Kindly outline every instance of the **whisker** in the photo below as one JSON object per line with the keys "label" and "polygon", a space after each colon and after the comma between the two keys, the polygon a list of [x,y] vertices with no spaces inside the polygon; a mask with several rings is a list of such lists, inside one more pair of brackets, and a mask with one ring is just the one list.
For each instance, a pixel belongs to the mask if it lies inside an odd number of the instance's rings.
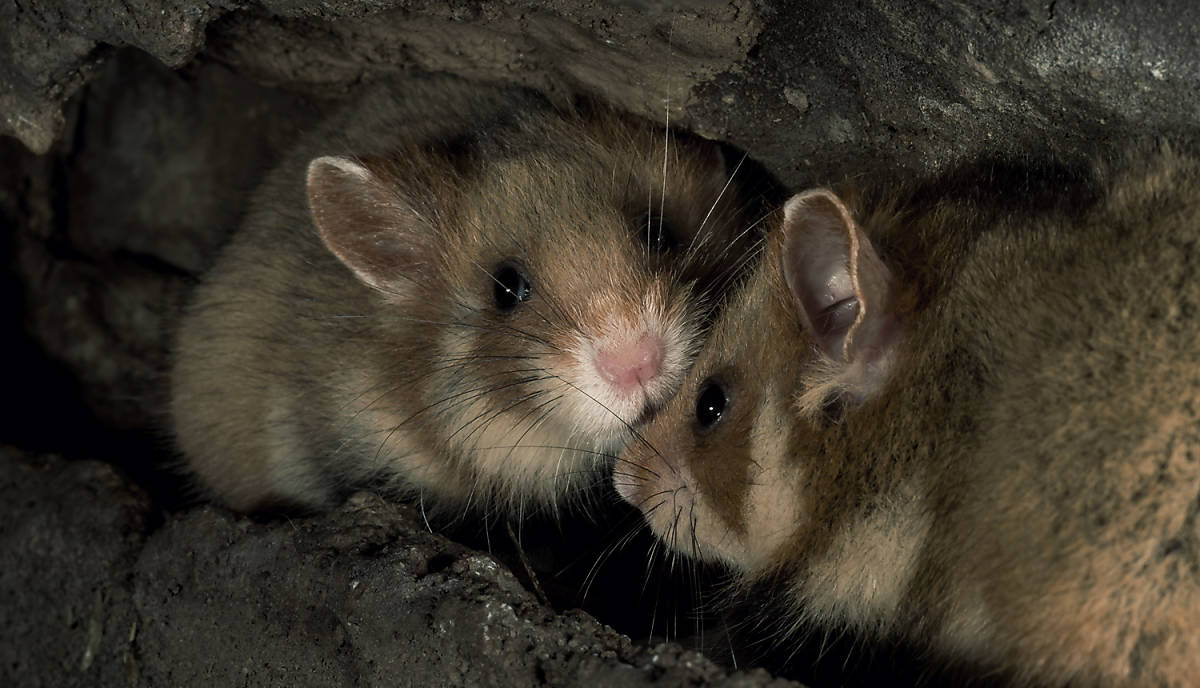
{"label": "whisker", "polygon": [[[373,409],[377,403],[400,389],[402,385],[406,387],[422,381],[440,372],[460,369],[463,361],[471,359],[463,356],[463,360],[453,361],[442,366],[436,366],[413,378],[407,378],[400,384],[390,383],[386,380],[382,380],[374,385],[368,387],[342,405],[343,410],[370,392],[377,391],[385,385],[391,385],[377,396],[352,414],[348,420],[353,420],[363,413]],[[495,377],[504,377],[519,372],[530,372],[539,369],[515,369],[496,371],[479,377],[480,381]],[[506,359],[517,360],[531,359],[535,357],[495,357],[496,360]],[[385,373],[397,364],[384,369]]]}
{"label": "whisker", "polygon": [[631,435],[635,439],[654,452],[656,456],[662,456],[657,449],[642,436],[634,426],[597,399],[569,381],[559,377],[560,381],[574,389],[579,393],[591,400],[619,421]]}
{"label": "whisker", "polygon": [[[699,225],[697,231],[684,254],[686,256],[691,255],[693,247],[696,241],[703,233],[704,228],[727,191],[731,186],[734,179],[749,154],[744,154],[728,177],[724,185]],[[740,239],[741,235],[733,238],[733,241]]]}
{"label": "whisker", "polygon": [[[545,392],[541,390],[535,390],[519,397],[514,401],[497,409],[486,408],[474,417],[462,423],[459,428],[444,439],[447,444],[461,431],[472,425],[478,426],[463,438],[464,444],[472,436],[482,428],[487,426],[491,421],[515,407],[533,398],[540,396]],[[489,390],[489,394],[528,383],[550,379],[554,376],[545,375],[541,376],[532,376],[494,387]],[[482,423],[476,423],[486,416],[487,420]]]}

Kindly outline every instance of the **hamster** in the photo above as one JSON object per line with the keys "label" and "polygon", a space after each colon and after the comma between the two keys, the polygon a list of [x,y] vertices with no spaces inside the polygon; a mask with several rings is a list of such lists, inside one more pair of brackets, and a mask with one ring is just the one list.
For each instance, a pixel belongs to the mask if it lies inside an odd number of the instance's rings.
{"label": "hamster", "polygon": [[922,648],[946,670],[1051,686],[1196,685],[1200,665],[1200,163],[1164,146],[1050,191],[1064,198],[1024,205],[995,192],[905,194],[902,201],[869,203],[822,188],[803,192],[787,202],[771,233],[763,262],[724,308],[679,393],[624,451],[612,478],[619,494],[642,511],[651,530],[675,552],[728,565],[741,585],[777,596],[792,629],[814,626]]}
{"label": "hamster", "polygon": [[171,373],[171,422],[186,465],[214,497],[237,510],[329,508],[350,490],[365,487],[418,498],[431,509],[553,509],[582,485],[604,480],[602,469],[629,438],[631,427],[647,418],[674,393],[690,361],[712,292],[761,244],[747,210],[752,205],[718,145],[596,106],[561,112],[530,92],[464,83],[446,77],[379,86],[300,145],[257,191],[246,218],[198,287],[178,329]]}

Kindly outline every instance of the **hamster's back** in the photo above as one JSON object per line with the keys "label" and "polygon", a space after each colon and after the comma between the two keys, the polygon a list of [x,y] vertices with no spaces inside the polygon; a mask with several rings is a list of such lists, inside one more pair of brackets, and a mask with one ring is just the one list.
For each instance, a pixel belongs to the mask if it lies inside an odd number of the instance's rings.
{"label": "hamster's back", "polygon": [[979,421],[978,450],[947,473],[938,502],[956,506],[941,522],[949,537],[931,545],[931,551],[958,563],[946,569],[949,605],[944,639],[967,655],[1024,657],[1030,662],[1015,673],[1056,683],[1184,686],[1200,675],[1200,175],[1196,161],[1167,152],[1148,156],[1114,181],[1104,202],[1077,221],[984,237],[966,273],[1011,276],[987,290],[961,289],[967,311],[995,311],[976,320],[980,342],[1004,342],[991,355],[991,387]]}

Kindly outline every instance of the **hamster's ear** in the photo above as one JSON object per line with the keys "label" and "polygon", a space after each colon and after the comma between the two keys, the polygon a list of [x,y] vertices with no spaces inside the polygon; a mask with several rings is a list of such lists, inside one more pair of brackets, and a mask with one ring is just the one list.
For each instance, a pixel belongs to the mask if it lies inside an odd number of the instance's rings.
{"label": "hamster's ear", "polygon": [[802,322],[825,355],[862,379],[847,380],[850,386],[866,393],[878,388],[888,366],[879,364],[890,360],[898,343],[898,331],[893,301],[893,278],[841,199],[829,190],[815,189],[793,196],[784,206],[782,269]]}
{"label": "hamster's ear", "polygon": [[433,241],[432,231],[400,191],[387,185],[372,171],[357,161],[341,156],[324,156],[310,161],[307,173],[307,196],[314,222],[326,247],[369,286],[390,294],[402,294],[411,291],[415,274],[429,265]]}

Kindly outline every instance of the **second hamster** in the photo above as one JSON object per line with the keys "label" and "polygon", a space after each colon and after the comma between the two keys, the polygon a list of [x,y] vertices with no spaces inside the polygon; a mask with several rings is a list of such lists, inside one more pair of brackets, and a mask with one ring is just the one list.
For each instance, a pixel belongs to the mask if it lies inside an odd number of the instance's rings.
{"label": "second hamster", "polygon": [[352,489],[365,486],[416,496],[432,508],[551,508],[597,474],[640,422],[673,395],[694,352],[709,290],[718,288],[756,247],[756,234],[743,211],[746,200],[718,145],[595,106],[562,113],[531,93],[432,77],[378,87],[300,145],[257,191],[246,219],[197,289],[179,329],[171,379],[173,427],[186,464],[210,493],[234,509],[327,508]]}
{"label": "second hamster", "polygon": [[1200,676],[1200,163],[1165,148],[1132,156],[1113,171],[1081,177],[1081,206],[1064,200],[1025,206],[980,191],[908,202],[865,205],[823,188],[789,200],[761,267],[723,311],[680,392],[628,448],[613,477],[619,493],[642,510],[651,529],[676,551],[730,566],[743,583],[757,582],[774,589],[791,620],[926,647],[940,662],[1021,685],[1080,686],[1191,686]]}

